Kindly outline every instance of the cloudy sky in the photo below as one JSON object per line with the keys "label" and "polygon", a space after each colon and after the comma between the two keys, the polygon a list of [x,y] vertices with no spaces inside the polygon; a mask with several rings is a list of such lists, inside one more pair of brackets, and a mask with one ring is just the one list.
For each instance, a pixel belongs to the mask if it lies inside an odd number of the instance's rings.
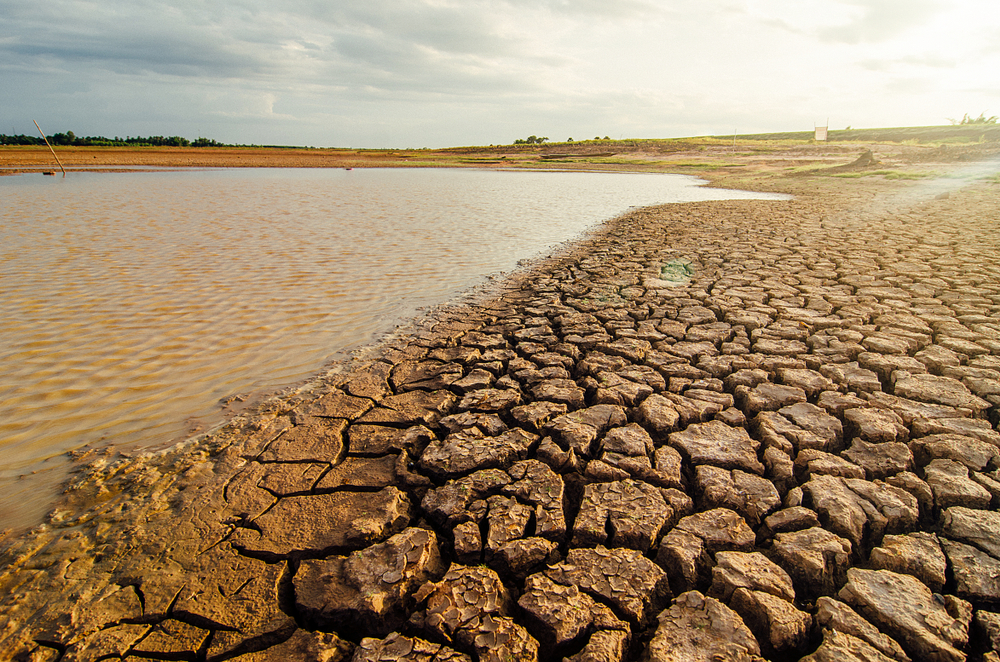
{"label": "cloudy sky", "polygon": [[533,134],[556,140],[610,137],[665,137],[810,129],[829,120],[831,128],[940,125],[966,114],[1000,114],[1000,9],[995,0],[303,0],[0,0],[0,133],[34,133],[33,118],[49,132],[73,130],[78,135],[157,135],[206,136],[225,142],[353,147],[430,147],[508,143]]}

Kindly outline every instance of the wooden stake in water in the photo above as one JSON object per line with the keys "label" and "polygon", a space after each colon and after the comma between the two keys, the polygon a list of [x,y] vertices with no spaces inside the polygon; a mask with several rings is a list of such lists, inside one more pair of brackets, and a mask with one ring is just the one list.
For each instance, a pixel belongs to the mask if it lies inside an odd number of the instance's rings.
{"label": "wooden stake in water", "polygon": [[57,163],[62,171],[64,177],[67,175],[65,170],[44,133],[41,129],[36,120],[32,120],[39,131],[50,150]]}

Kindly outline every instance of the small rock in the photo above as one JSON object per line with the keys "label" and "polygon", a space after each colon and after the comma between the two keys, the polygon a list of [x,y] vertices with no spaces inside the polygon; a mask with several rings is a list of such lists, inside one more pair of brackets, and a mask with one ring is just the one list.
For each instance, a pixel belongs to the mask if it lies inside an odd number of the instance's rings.
{"label": "small rock", "polygon": [[891,410],[863,407],[846,410],[843,414],[846,422],[846,436],[851,437],[858,437],[865,441],[874,443],[895,442],[907,442],[909,435],[909,431],[900,416]]}
{"label": "small rock", "polygon": [[638,420],[655,434],[663,436],[678,429],[680,420],[680,415],[672,401],[659,394],[653,394],[644,400],[637,410]]}
{"label": "small rock", "polygon": [[444,486],[427,491],[420,505],[433,521],[451,526],[469,520],[472,516],[469,506],[473,501],[483,499],[511,482],[511,478],[507,473],[499,469],[486,469],[461,478],[448,481]]}
{"label": "small rock", "polygon": [[936,534],[924,532],[914,532],[907,535],[890,535],[883,538],[881,546],[873,549],[869,557],[872,568],[890,570],[897,573],[915,576],[934,591],[941,591],[946,580],[947,563]]}
{"label": "small rock", "polygon": [[836,449],[829,445],[829,439],[825,439],[811,431],[803,429],[777,412],[761,412],[753,419],[752,424],[756,435],[761,438],[766,447],[774,447],[789,456],[797,454],[802,449],[832,450]]}
{"label": "small rock", "polygon": [[513,482],[502,487],[502,493],[512,495],[535,506],[535,534],[556,541],[562,541],[566,532],[563,503],[564,485],[562,478],[543,463],[536,460],[525,460],[516,463],[507,471]]}
{"label": "small rock", "polygon": [[814,475],[820,475],[837,476],[847,478],[865,478],[865,472],[863,468],[846,459],[821,451],[807,448],[799,451],[795,463],[796,472],[804,480]]}
{"label": "small rock", "polygon": [[572,409],[578,409],[585,406],[585,390],[569,379],[551,379],[538,383],[532,390],[532,396],[537,400],[545,400],[557,403],[563,403]]}
{"label": "small rock", "polygon": [[602,451],[632,456],[644,456],[653,452],[653,442],[648,433],[642,427],[635,423],[631,423],[627,426],[613,428],[607,432],[601,444]]}
{"label": "small rock", "polygon": [[999,560],[972,546],[942,538],[941,543],[955,579],[955,592],[959,597],[974,601],[995,604],[1000,600],[1000,560]]}
{"label": "small rock", "polygon": [[532,508],[520,503],[515,498],[509,498],[498,495],[494,495],[487,498],[488,507],[488,531],[485,545],[488,559],[502,547],[511,541],[525,536],[528,532],[528,526],[533,513]]}
{"label": "small rock", "polygon": [[777,511],[765,519],[765,525],[771,534],[802,530],[820,525],[816,512],[800,506],[796,506]]}
{"label": "small rock", "polygon": [[704,508],[729,508],[742,515],[752,527],[756,527],[766,515],[781,505],[781,497],[770,480],[739,470],[728,470],[708,465],[703,465],[696,468],[696,481]]}
{"label": "small rock", "polygon": [[833,390],[838,390],[835,383],[819,372],[808,369],[786,368],[779,368],[777,372],[778,379],[785,385],[802,389],[810,399],[815,399],[822,391]]}
{"label": "small rock", "polygon": [[360,417],[357,422],[364,424],[399,426],[410,425],[433,425],[454,406],[457,399],[453,394],[445,390],[441,390],[429,392],[416,390],[397,395],[388,396],[379,402],[377,406]]}
{"label": "small rock", "polygon": [[[861,640],[878,650],[882,654],[900,662],[909,662],[909,658],[897,642],[885,635],[843,602],[827,596],[822,596],[816,600],[816,614],[815,619],[817,626],[824,628],[828,631],[835,631]],[[821,659],[838,659],[825,657]]]}
{"label": "small rock", "polygon": [[981,638],[985,639],[991,651],[995,653],[1000,650],[1000,614],[990,611],[980,609],[976,611],[974,624]]}
{"label": "small rock", "polygon": [[967,437],[951,434],[936,434],[912,440],[909,445],[918,464],[925,465],[936,459],[948,459],[961,463],[973,471],[986,471],[996,468],[1000,461],[1000,449],[991,444],[972,437]]}
{"label": "small rock", "polygon": [[512,613],[513,603],[507,590],[494,571],[481,566],[470,567],[453,564],[439,582],[427,582],[413,595],[416,602],[425,606],[424,611],[416,615],[423,626],[439,636],[458,641],[464,646],[472,648],[476,637],[484,627],[486,617],[506,617]]}
{"label": "small rock", "polygon": [[866,406],[866,402],[851,394],[845,394],[829,391],[824,391],[817,399],[816,404],[832,415],[837,416],[842,416],[847,411],[853,408]]}
{"label": "small rock", "polygon": [[665,602],[669,595],[665,573],[661,568],[647,559],[638,551],[620,548],[610,550],[600,545],[592,549],[571,549],[564,561],[556,564],[545,570],[545,575],[554,582],[565,585],[575,585],[582,591],[612,605],[618,613],[641,627],[648,623]]}
{"label": "small rock", "polygon": [[823,633],[823,641],[819,648],[812,654],[801,659],[801,662],[891,662],[895,658],[888,657],[865,641],[846,633],[833,629],[825,629]]}
{"label": "small rock", "polygon": [[730,407],[715,415],[715,419],[733,427],[745,427],[748,422],[744,413],[734,407]]}
{"label": "small rock", "polygon": [[843,457],[864,470],[864,477],[870,480],[880,479],[913,469],[914,459],[909,447],[901,442],[870,443],[856,437],[852,442],[851,447],[841,453]]}
{"label": "small rock", "polygon": [[420,585],[442,575],[445,569],[439,553],[435,533],[424,529],[409,528],[385,541],[345,557],[303,561],[294,579],[297,611],[315,628],[354,627],[384,635],[402,624],[407,619],[403,607]]}
{"label": "small rock", "polygon": [[593,633],[585,646],[579,653],[565,659],[569,662],[622,662],[629,648],[630,632],[626,630],[598,630]]}
{"label": "small rock", "polygon": [[[732,405],[727,394],[719,394],[705,395],[712,392],[701,391],[700,397],[694,397],[700,394],[693,389],[688,389],[683,396],[672,393],[657,394],[662,398],[670,402],[679,415],[680,427],[686,427],[694,423],[709,421],[720,412]],[[720,398],[719,395],[725,396]]]}
{"label": "small rock", "polygon": [[716,508],[682,518],[674,529],[692,534],[703,540],[709,552],[713,555],[720,551],[749,551],[753,548],[755,540],[754,534],[743,518],[733,511],[725,508]]}
{"label": "small rock", "polygon": [[546,425],[545,429],[554,436],[557,440],[562,442],[563,447],[572,449],[580,456],[591,457],[591,446],[598,436],[612,427],[624,425],[628,422],[623,407],[612,405],[597,405],[585,409],[578,410],[557,417]]}
{"label": "small rock", "polygon": [[841,599],[857,608],[882,631],[903,643],[909,651],[923,660],[960,662],[967,658],[963,650],[967,644],[972,612],[970,604],[951,596],[945,596],[943,601],[938,600],[926,586],[913,577],[884,570],[870,570],[851,568],[848,572],[848,581],[839,594]]}
{"label": "small rock", "polygon": [[801,402],[807,402],[806,392],[800,388],[788,386],[782,386],[769,383],[762,383],[745,392],[737,390],[737,403],[749,419],[763,411],[776,411],[786,406]]}
{"label": "small rock", "polygon": [[450,433],[454,433],[474,428],[486,436],[497,436],[506,431],[507,427],[496,413],[474,413],[467,410],[444,417],[439,421],[439,425],[444,428]]}
{"label": "small rock", "polygon": [[[446,646],[429,642],[418,638],[405,637],[394,631],[384,639],[364,638],[355,650],[354,655],[351,662],[472,662],[470,657]],[[322,660],[323,658],[314,658],[310,656],[296,659],[313,659]]]}
{"label": "small rock", "polygon": [[919,518],[918,502],[915,497],[900,489],[884,483],[819,475],[813,477],[802,486],[803,492],[828,529],[851,540],[856,549],[860,549],[867,540],[879,540],[884,532],[893,533],[908,530]]}
{"label": "small rock", "polygon": [[899,371],[906,371],[912,374],[926,373],[925,365],[914,358],[904,355],[888,355],[866,351],[858,356],[858,363],[863,368],[875,372],[882,383],[890,383],[893,373]]}
{"label": "small rock", "polygon": [[682,432],[674,432],[669,435],[669,443],[687,456],[693,464],[708,464],[728,469],[739,469],[760,475],[765,471],[757,456],[758,442],[752,439],[744,428],[733,428],[718,421],[691,425]]}
{"label": "small rock", "polygon": [[539,645],[537,641],[521,626],[514,622],[511,618],[492,616],[484,616],[473,641],[479,662],[537,662]]}
{"label": "small rock", "polygon": [[894,411],[902,418],[905,424],[910,425],[921,418],[928,419],[937,419],[967,417],[972,415],[972,410],[963,410],[948,406],[916,401],[880,392],[869,394],[867,404],[870,406]]}
{"label": "small rock", "polygon": [[799,403],[780,408],[778,413],[794,423],[798,427],[814,435],[822,441],[821,450],[832,452],[841,450],[843,441],[843,428],[841,422],[818,406],[807,403]]}
{"label": "small rock", "polygon": [[924,469],[924,478],[933,491],[938,508],[946,509],[952,506],[961,506],[969,508],[982,509],[988,508],[992,500],[992,494],[979,484],[969,478],[969,470],[964,464],[947,459],[934,459]]}
{"label": "small rock", "polygon": [[794,601],[795,595],[792,580],[784,570],[759,552],[722,552],[715,554],[716,565],[712,570],[712,583],[709,594],[722,600],[728,602],[736,589],[741,588],[768,593],[787,601]]}
{"label": "small rock", "polygon": [[514,389],[500,388],[483,388],[472,390],[465,394],[456,408],[461,411],[488,412],[502,412],[521,404],[522,398],[520,393]]}
{"label": "small rock", "polygon": [[833,594],[842,584],[852,551],[851,542],[819,527],[815,527],[798,531],[777,534],[774,539],[773,550],[774,558],[791,576],[796,586],[798,595],[806,597]]}
{"label": "small rock", "polygon": [[453,529],[454,547],[455,556],[462,564],[478,564],[482,558],[482,542],[481,533],[478,523],[471,521],[466,521],[455,525]]}
{"label": "small rock", "polygon": [[1000,433],[994,430],[988,420],[967,418],[956,418],[926,419],[922,418],[914,420],[912,426],[914,436],[920,437],[938,434],[953,434],[975,438],[994,445],[1000,447]]}
{"label": "small rock", "polygon": [[895,379],[894,394],[901,397],[958,408],[970,409],[975,412],[984,410],[990,407],[990,403],[972,394],[962,382],[951,378],[927,374],[907,374]]}
{"label": "small rock", "polygon": [[707,575],[712,565],[712,560],[707,551],[705,541],[698,536],[675,527],[664,536],[660,543],[656,559],[659,566],[670,571],[670,584],[675,593],[682,593],[698,586]]}
{"label": "small rock", "polygon": [[347,432],[348,442],[348,452],[355,454],[361,454],[371,456],[381,456],[394,452],[406,450],[412,454],[421,451],[435,435],[428,429],[422,425],[414,426],[405,430],[385,426],[356,424],[349,427]]}
{"label": "small rock", "polygon": [[554,582],[541,573],[528,577],[524,591],[517,602],[527,617],[529,629],[543,645],[548,647],[564,645],[574,640],[591,628],[628,630],[628,624],[618,620],[607,607],[598,603],[575,585],[565,585]]}
{"label": "small rock", "polygon": [[941,536],[971,544],[986,552],[995,558],[1000,558],[1000,513],[992,511],[978,510],[955,506],[944,511],[941,517]]}
{"label": "small rock", "polygon": [[538,537],[530,537],[510,541],[496,550],[491,560],[491,565],[506,576],[521,579],[541,565],[555,561],[557,545],[553,541]]}
{"label": "small rock", "polygon": [[783,496],[797,485],[797,480],[794,473],[794,464],[788,454],[774,446],[766,446],[763,455],[763,459],[766,470],[766,476],[770,479],[778,493]]}
{"label": "small rock", "polygon": [[756,662],[761,659],[758,642],[737,613],[713,598],[707,597],[696,591],[689,591],[678,596],[670,608],[660,613],[655,634],[649,644],[644,658],[650,662],[692,662],[706,660],[723,660],[735,662]]}
{"label": "small rock", "polygon": [[525,457],[530,447],[538,440],[538,436],[516,428],[495,437],[487,437],[479,433],[461,432],[450,434],[443,440],[432,440],[421,456],[419,462],[422,469],[437,477],[448,478],[478,470],[493,468],[504,468]]}
{"label": "small rock", "polygon": [[856,394],[877,392],[881,390],[882,386],[877,374],[870,370],[860,367],[857,362],[842,364],[824,364],[819,370],[821,374],[850,391]]}
{"label": "small rock", "polygon": [[649,477],[649,481],[666,488],[684,488],[684,478],[682,470],[682,458],[678,451],[667,445],[657,448],[654,454],[655,474]]}
{"label": "small rock", "polygon": [[565,403],[556,403],[545,401],[537,401],[528,404],[512,408],[510,413],[515,420],[536,432],[541,432],[545,425],[553,418],[567,412],[567,407]]}
{"label": "small rock", "polygon": [[813,621],[811,615],[798,609],[790,602],[766,592],[750,590],[741,587],[735,591],[729,604],[743,619],[762,644],[762,648],[767,652],[781,653],[803,648],[808,641]]}
{"label": "small rock", "polygon": [[606,483],[593,483],[586,486],[579,512],[573,526],[572,544],[576,546],[588,546],[607,542],[610,534],[610,544],[647,552],[658,539],[661,531],[673,515],[673,510],[668,506],[659,490],[646,483],[628,479]]}
{"label": "small rock", "polygon": [[926,514],[934,512],[934,500],[933,493],[929,485],[917,476],[911,472],[901,472],[901,473],[887,477],[885,482],[889,484],[904,490],[914,496],[918,501],[921,511]]}

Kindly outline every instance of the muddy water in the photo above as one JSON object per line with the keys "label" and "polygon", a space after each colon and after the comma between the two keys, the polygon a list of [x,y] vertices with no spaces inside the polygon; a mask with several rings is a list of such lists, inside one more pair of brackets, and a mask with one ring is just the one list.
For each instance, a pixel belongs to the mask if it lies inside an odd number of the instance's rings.
{"label": "muddy water", "polygon": [[272,390],[315,373],[335,353],[373,340],[424,306],[445,301],[472,285],[636,205],[750,195],[699,188],[693,179],[681,176],[421,170],[215,170],[121,174],[74,173],[66,179],[29,176],[0,179],[0,529],[34,524],[50,506],[68,465],[65,453],[88,444],[146,447],[175,440],[221,421],[219,400],[237,394]]}

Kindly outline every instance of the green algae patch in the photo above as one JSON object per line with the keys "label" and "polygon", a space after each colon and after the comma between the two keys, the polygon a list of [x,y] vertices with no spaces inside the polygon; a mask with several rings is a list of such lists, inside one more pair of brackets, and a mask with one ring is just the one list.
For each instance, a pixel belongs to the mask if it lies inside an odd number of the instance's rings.
{"label": "green algae patch", "polygon": [[660,270],[660,279],[677,284],[686,284],[694,273],[690,262],[685,260],[673,260],[666,263]]}

